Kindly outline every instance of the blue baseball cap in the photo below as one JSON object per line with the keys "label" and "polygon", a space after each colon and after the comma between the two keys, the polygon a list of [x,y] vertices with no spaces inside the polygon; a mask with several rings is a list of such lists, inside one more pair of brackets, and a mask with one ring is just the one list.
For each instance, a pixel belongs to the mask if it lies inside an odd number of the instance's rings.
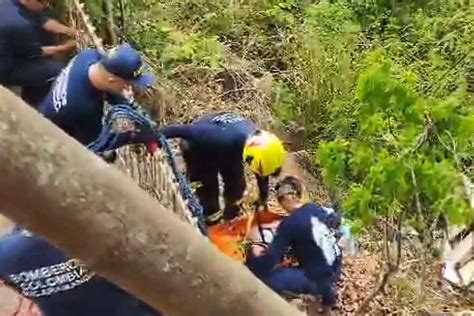
{"label": "blue baseball cap", "polygon": [[128,44],[124,43],[110,50],[107,54],[102,57],[100,62],[107,71],[116,76],[130,82],[132,85],[140,87],[150,87],[154,82],[154,75],[145,71],[146,65],[144,64],[139,52]]}

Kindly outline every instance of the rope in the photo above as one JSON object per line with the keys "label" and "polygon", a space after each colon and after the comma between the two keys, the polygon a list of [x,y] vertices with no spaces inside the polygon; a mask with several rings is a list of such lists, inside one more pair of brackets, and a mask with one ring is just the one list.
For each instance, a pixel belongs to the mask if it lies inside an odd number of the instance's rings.
{"label": "rope", "polygon": [[[78,17],[83,23],[83,25],[89,38],[85,38],[82,46],[86,46],[88,43],[86,42],[92,42],[98,51],[103,54],[105,51],[102,40],[96,35],[95,28],[91,22],[89,16],[85,12],[83,8],[85,4],[81,4],[78,0],[72,0],[72,7],[70,4],[70,19],[77,22],[77,19],[73,18],[75,12],[80,16]],[[75,24],[76,28],[78,26],[76,22]]]}
{"label": "rope", "polygon": [[[148,114],[138,106],[133,107],[129,105],[118,105],[112,107],[106,114],[102,130],[98,138],[86,147],[98,154],[130,144],[141,143],[150,136],[159,141],[165,154],[166,164],[161,163],[162,153],[157,154],[158,161],[151,165],[148,160],[145,174],[152,179],[152,188],[148,187],[148,191],[153,192],[157,198],[168,205],[172,204],[174,213],[179,213],[189,221],[198,227],[202,234],[207,235],[207,230],[204,221],[202,207],[192,190],[189,182],[183,173],[178,171],[175,155],[169,143],[162,134],[157,131],[157,124],[149,118]],[[79,0],[72,0],[70,13],[71,21],[77,27],[81,20],[87,36],[83,38],[83,46],[93,44],[99,52],[104,52],[102,41],[95,33],[95,29]],[[122,154],[121,160],[128,170],[132,170],[131,178],[137,178],[133,171],[138,168],[138,181],[141,187],[146,187],[147,181],[143,181],[138,158],[129,160]],[[136,131],[146,131],[142,133]]]}
{"label": "rope", "polygon": [[98,138],[86,147],[100,156],[106,151],[114,150],[129,144],[145,143],[158,140],[165,154],[166,159],[172,175],[172,181],[177,183],[182,199],[187,202],[187,206],[199,229],[206,236],[206,227],[203,217],[203,210],[192,190],[189,182],[183,173],[179,172],[177,167],[175,154],[166,138],[157,131],[157,124],[144,112],[140,113],[138,108],[134,108],[129,105],[114,105],[106,115],[101,132]]}
{"label": "rope", "polygon": [[176,165],[175,155],[170,146],[169,143],[161,133],[159,138],[161,145],[165,152],[168,159],[168,162],[178,183],[183,199],[188,202],[188,207],[191,212],[192,216],[197,220],[197,225],[201,232],[205,235],[207,235],[207,230],[204,221],[203,208],[194,194],[192,190],[189,182],[186,178],[184,174],[179,171]]}

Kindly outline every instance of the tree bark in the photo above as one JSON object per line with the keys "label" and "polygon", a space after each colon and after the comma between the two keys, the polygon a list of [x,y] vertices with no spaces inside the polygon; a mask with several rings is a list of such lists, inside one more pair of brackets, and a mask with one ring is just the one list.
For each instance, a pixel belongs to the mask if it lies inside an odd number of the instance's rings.
{"label": "tree bark", "polygon": [[108,41],[110,45],[117,45],[118,41],[116,31],[116,26],[114,20],[114,8],[112,0],[104,0],[103,2],[105,17],[102,19],[105,20],[105,25]]}
{"label": "tree bark", "polygon": [[195,229],[164,208],[138,187],[134,182],[112,166],[108,165],[44,118],[5,88],[0,85],[0,212],[29,230],[43,236],[55,245],[67,251],[70,256],[78,258],[96,272],[167,315],[259,315],[280,315],[297,316],[303,314],[286,302],[253,276],[245,267],[221,254],[212,244]]}

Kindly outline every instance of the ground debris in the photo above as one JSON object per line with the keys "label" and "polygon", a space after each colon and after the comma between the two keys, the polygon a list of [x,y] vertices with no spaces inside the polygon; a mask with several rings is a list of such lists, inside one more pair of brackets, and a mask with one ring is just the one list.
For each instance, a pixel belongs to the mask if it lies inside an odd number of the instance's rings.
{"label": "ground debris", "polygon": [[338,290],[338,298],[337,311],[346,315],[352,315],[362,303],[366,296],[367,295],[372,292],[376,285],[377,277],[380,266],[376,258],[371,255],[363,253],[356,257],[345,257],[343,260],[343,270],[341,278],[337,283]]}

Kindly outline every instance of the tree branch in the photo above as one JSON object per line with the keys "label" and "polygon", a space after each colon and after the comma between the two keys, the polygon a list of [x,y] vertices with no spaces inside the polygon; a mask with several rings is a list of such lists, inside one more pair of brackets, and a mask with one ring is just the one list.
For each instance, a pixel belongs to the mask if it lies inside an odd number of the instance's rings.
{"label": "tree branch", "polygon": [[395,262],[397,263],[393,264],[390,255],[389,240],[390,222],[389,224],[388,213],[386,216],[385,223],[384,236],[384,240],[385,264],[386,264],[385,271],[381,273],[381,276],[377,285],[371,293],[366,297],[362,303],[355,312],[356,315],[361,315],[366,311],[370,304],[375,298],[379,294],[384,291],[385,287],[392,275],[396,273],[398,270],[401,258],[401,235],[402,214],[404,213],[400,213],[397,225],[399,237],[395,239],[397,243],[397,256]]}
{"label": "tree branch", "polygon": [[106,26],[111,45],[116,45],[118,41],[116,32],[116,28],[114,20],[114,12],[113,7],[112,0],[103,0],[105,14]]}

